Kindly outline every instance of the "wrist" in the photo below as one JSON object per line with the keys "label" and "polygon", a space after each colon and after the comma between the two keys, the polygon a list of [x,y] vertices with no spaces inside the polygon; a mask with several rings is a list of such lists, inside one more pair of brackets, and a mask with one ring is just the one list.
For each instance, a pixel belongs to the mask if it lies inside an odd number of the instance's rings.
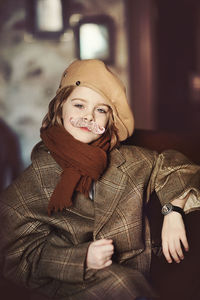
{"label": "wrist", "polygon": [[185,215],[183,209],[180,207],[172,204],[172,203],[168,203],[164,205],[161,210],[161,213],[165,216],[171,213],[172,212],[176,212],[182,215],[183,219]]}

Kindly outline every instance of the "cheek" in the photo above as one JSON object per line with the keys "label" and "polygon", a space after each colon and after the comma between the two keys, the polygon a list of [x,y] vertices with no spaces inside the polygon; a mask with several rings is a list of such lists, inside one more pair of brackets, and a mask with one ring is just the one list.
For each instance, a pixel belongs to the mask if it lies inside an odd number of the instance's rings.
{"label": "cheek", "polygon": [[106,128],[108,124],[109,118],[109,117],[105,115],[101,118],[100,122],[99,126],[100,125]]}
{"label": "cheek", "polygon": [[70,117],[73,115],[72,110],[65,107],[62,112],[63,123],[69,122]]}
{"label": "cheek", "polygon": [[66,127],[64,128],[68,130],[68,129],[70,125],[69,119],[70,117],[68,113],[69,112],[63,111],[62,115],[63,121],[63,126]]}

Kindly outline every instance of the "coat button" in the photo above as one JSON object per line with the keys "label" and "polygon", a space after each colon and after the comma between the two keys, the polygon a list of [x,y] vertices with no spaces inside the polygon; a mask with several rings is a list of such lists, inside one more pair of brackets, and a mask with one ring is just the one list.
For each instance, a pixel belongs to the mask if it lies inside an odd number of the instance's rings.
{"label": "coat button", "polygon": [[78,82],[77,80],[76,85],[79,86],[81,82],[79,80]]}

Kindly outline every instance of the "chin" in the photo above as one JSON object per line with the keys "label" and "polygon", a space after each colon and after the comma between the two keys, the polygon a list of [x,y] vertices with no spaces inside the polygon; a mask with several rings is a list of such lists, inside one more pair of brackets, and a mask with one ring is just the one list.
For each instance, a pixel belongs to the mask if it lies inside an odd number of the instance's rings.
{"label": "chin", "polygon": [[99,136],[93,137],[80,137],[74,136],[74,138],[83,143],[87,143],[87,144],[91,143],[99,138]]}
{"label": "chin", "polygon": [[91,132],[83,131],[85,130],[75,129],[75,131],[73,127],[73,130],[69,130],[69,128],[67,129],[65,128],[75,139],[83,143],[87,143],[87,144],[91,143],[96,140],[100,137],[100,135],[96,135]]}

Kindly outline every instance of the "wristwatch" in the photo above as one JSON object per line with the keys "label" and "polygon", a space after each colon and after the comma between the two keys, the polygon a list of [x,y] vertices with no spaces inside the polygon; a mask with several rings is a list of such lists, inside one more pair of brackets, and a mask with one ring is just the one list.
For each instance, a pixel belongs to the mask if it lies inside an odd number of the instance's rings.
{"label": "wristwatch", "polygon": [[184,219],[185,214],[182,208],[181,208],[177,206],[172,205],[171,203],[168,203],[163,206],[161,211],[164,216],[168,214],[173,211],[180,213]]}

